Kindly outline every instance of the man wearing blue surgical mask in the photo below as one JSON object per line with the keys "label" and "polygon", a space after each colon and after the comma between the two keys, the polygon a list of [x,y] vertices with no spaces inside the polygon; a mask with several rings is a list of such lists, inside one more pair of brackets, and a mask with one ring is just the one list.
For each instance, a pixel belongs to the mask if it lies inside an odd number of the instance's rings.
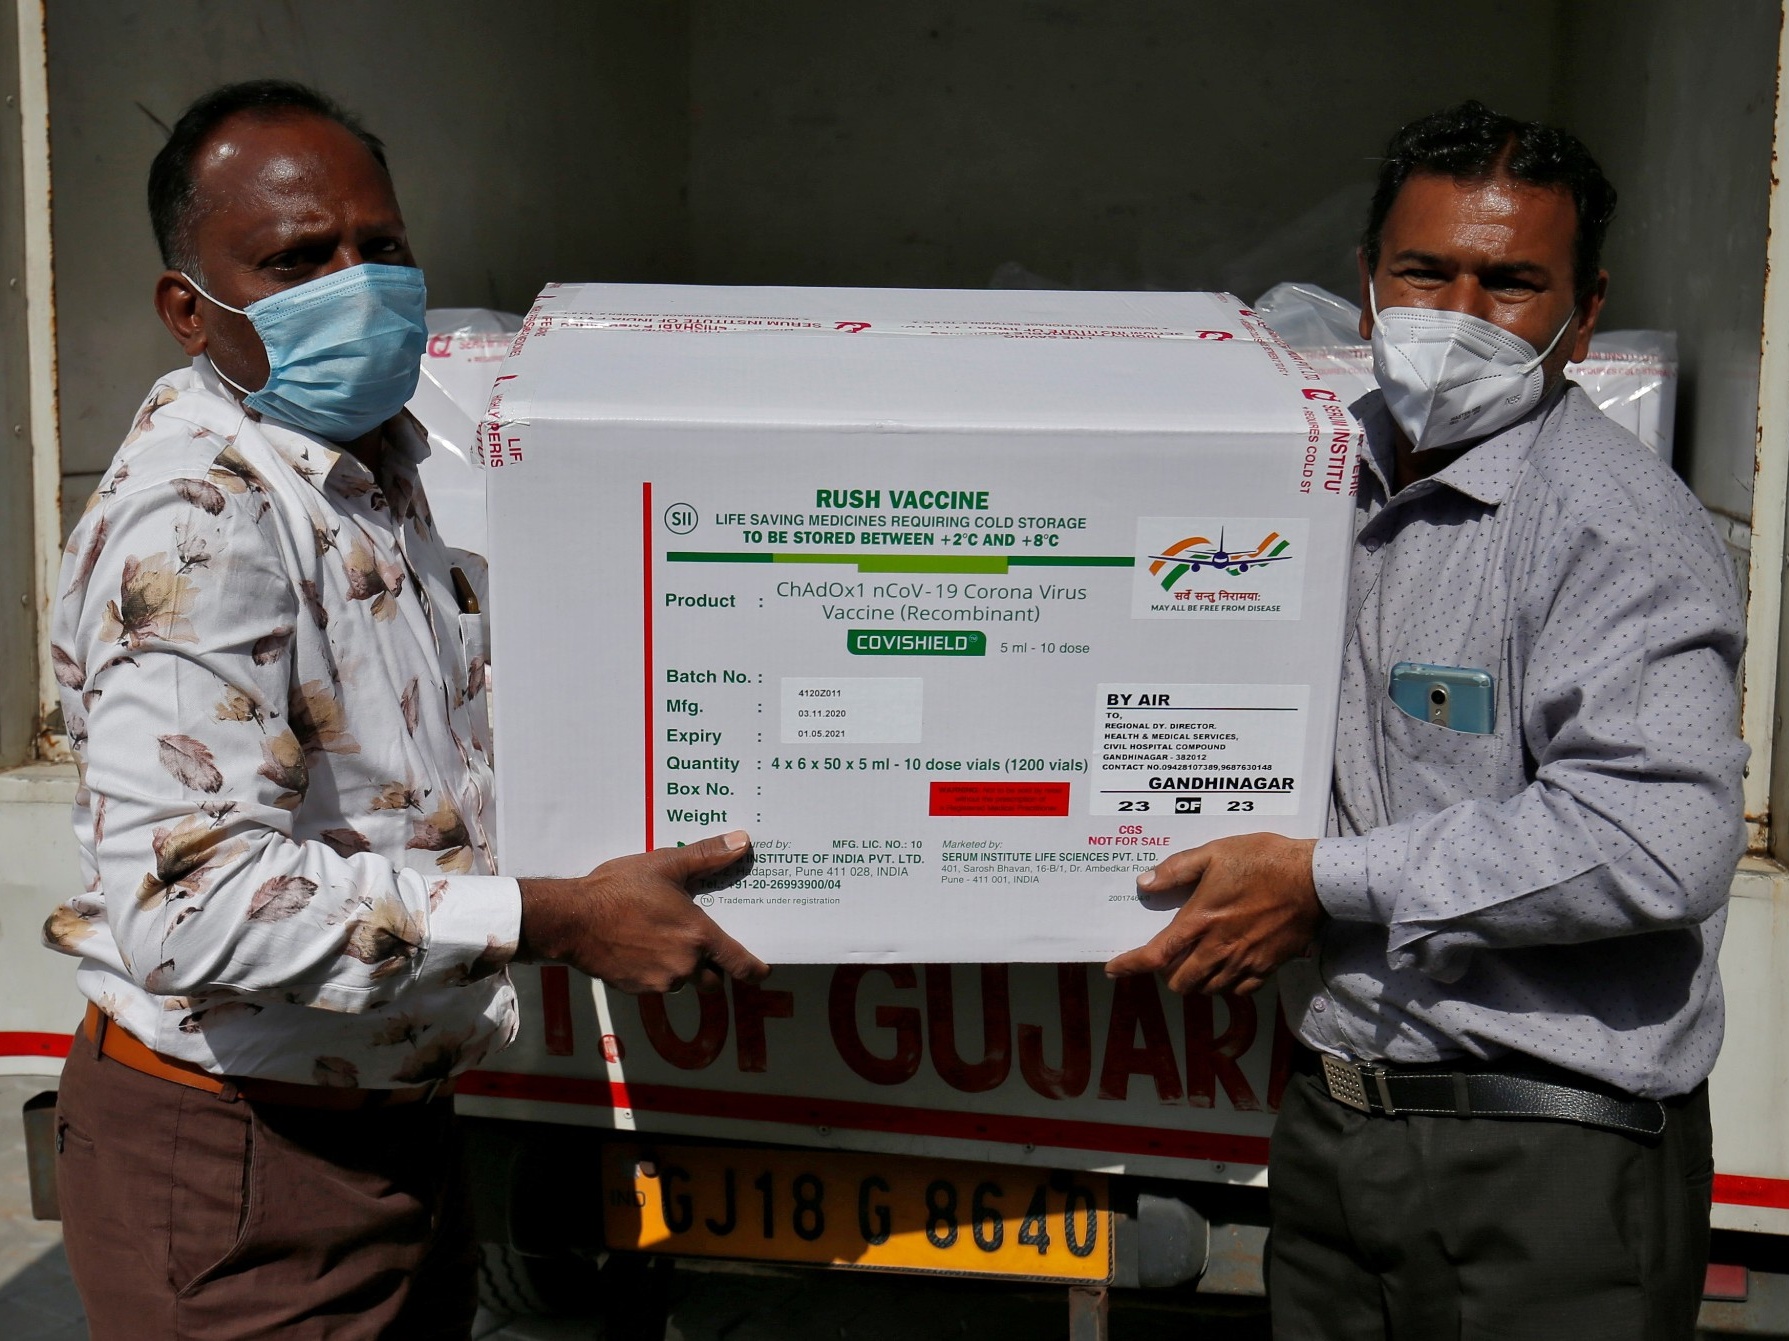
{"label": "man wearing blue surgical mask", "polygon": [[1744,627],[1732,566],[1701,507],[1675,474],[1567,380],[1567,363],[1585,357],[1608,284],[1598,258],[1616,195],[1585,147],[1568,133],[1465,103],[1404,126],[1389,146],[1360,254],[1362,305],[1379,389],[1354,404],[1368,439],[1360,474],[1329,836],[1312,842],[1261,834],[1222,839],[1171,857],[1138,884],[1187,900],[1161,935],[1108,965],[1111,973],[1162,971],[1177,991],[1250,992],[1277,968],[1286,1015],[1301,1043],[1272,1142],[1269,1282],[1276,1337],[1407,1341],[1467,1337],[1690,1341],[1708,1246],[1713,1169],[1706,1079],[1721,1045],[1720,947],[1729,881],[1745,845],[1735,691]]}
{"label": "man wearing blue surgical mask", "polygon": [[381,143],[333,103],[303,86],[267,81],[219,88],[184,113],[150,171],[149,210],[167,268],[155,285],[156,310],[192,362],[156,383],[70,541],[52,624],[52,655],[82,783],[74,815],[86,888],[49,916],[46,943],[81,960],[76,981],[91,1003],[64,1071],[58,1106],[58,1181],[68,1256],[94,1341],[320,1336],[467,1336],[474,1312],[475,1250],[454,1143],[453,1080],[516,1036],[518,1011],[505,967],[514,959],[559,959],[630,992],[762,977],[768,969],[693,905],[685,882],[739,861],[750,840],[738,831],[681,849],[616,857],[582,879],[515,879],[500,873],[493,841],[480,564],[441,545],[415,470],[427,440],[402,409],[418,381],[425,299]]}

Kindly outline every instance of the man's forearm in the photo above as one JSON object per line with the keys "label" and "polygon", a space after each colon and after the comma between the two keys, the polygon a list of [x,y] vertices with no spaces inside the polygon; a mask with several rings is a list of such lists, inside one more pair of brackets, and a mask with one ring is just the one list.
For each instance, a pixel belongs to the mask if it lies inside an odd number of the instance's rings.
{"label": "man's forearm", "polygon": [[1388,955],[1393,967],[1413,967],[1447,981],[1457,977],[1476,950],[1584,942],[1700,924],[1721,905],[1743,842],[1743,828],[1718,789],[1685,789],[1702,801],[1675,809],[1686,831],[1699,835],[1697,860],[1664,862],[1629,827],[1583,804],[1560,787],[1536,783],[1503,803],[1465,802],[1433,815],[1381,827],[1359,837],[1320,840],[1312,867],[1319,899],[1332,917],[1388,927]]}
{"label": "man's forearm", "polygon": [[570,908],[577,898],[579,879],[525,878],[518,880],[521,899],[520,933],[516,961],[536,963],[556,961],[566,957],[571,943],[569,933],[576,917]]}

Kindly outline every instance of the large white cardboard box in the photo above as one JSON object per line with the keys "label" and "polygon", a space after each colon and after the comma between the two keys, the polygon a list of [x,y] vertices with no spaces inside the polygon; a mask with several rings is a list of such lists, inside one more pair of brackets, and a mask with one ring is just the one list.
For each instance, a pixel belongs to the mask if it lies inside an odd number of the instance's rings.
{"label": "large white cardboard box", "polygon": [[743,826],[755,837],[755,863],[742,880],[699,897],[724,926],[771,962],[1096,960],[1144,941],[1172,914],[1137,898],[1134,876],[1168,853],[1219,836],[1262,829],[1313,837],[1326,820],[1358,437],[1340,386],[1322,380],[1230,295],[555,286],[542,293],[502,369],[479,445],[488,480],[499,855],[517,875],[581,874],[606,858]]}

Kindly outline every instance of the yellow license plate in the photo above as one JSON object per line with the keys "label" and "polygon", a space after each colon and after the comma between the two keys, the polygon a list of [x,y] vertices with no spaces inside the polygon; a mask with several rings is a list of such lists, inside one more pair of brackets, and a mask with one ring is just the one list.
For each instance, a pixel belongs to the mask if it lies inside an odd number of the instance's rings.
{"label": "yellow license plate", "polygon": [[610,1248],[687,1255],[1049,1280],[1108,1281],[1112,1275],[1113,1216],[1105,1177],[970,1163],[842,1153],[620,1143],[606,1145],[603,1168],[605,1234]]}

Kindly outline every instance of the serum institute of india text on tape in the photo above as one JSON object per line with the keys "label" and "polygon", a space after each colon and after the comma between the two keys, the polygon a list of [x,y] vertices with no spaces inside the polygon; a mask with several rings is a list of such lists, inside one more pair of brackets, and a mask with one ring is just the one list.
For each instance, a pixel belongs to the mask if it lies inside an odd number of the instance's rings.
{"label": "serum institute of india text on tape", "polygon": [[526,854],[530,873],[581,873],[608,856],[745,827],[756,839],[751,868],[699,896],[726,928],[767,959],[784,962],[1098,960],[1151,936],[1173,910],[1138,899],[1134,876],[1171,852],[1218,836],[1260,829],[1315,836],[1325,824],[1358,439],[1344,396],[1229,295],[679,288],[551,285],[529,315],[498,380],[478,448],[489,479],[500,851]]}

